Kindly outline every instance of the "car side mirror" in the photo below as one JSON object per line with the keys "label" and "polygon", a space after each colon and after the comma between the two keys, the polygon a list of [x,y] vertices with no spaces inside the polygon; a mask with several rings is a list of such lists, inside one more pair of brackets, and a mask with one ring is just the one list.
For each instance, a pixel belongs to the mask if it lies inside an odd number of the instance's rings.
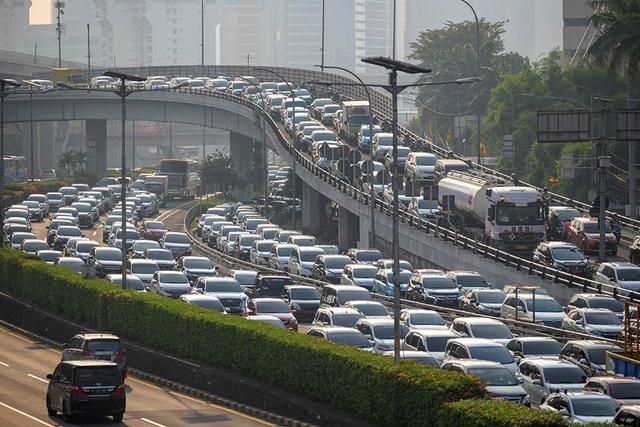
{"label": "car side mirror", "polygon": [[564,417],[569,417],[570,415],[569,411],[567,409],[563,408],[557,411],[558,414]]}
{"label": "car side mirror", "polygon": [[69,348],[69,344],[68,343],[64,343],[63,345],[62,343],[62,349]]}
{"label": "car side mirror", "polygon": [[585,364],[584,365],[588,364],[588,361],[586,360],[587,359],[581,358],[577,361],[581,364]]}
{"label": "car side mirror", "polygon": [[49,373],[51,374],[47,374],[46,377],[46,379],[51,380],[53,379],[53,374]]}
{"label": "car side mirror", "polygon": [[542,385],[542,383],[541,379],[533,379],[532,382],[533,385],[538,385],[538,386]]}

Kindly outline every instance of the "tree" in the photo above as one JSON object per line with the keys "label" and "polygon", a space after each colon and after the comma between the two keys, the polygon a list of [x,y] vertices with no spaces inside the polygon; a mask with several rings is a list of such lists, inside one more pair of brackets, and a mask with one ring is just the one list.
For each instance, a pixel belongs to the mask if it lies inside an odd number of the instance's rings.
{"label": "tree", "polygon": [[86,168],[87,155],[83,152],[75,150],[67,150],[61,154],[60,160],[59,158],[58,163],[58,167],[62,168],[67,170],[67,173],[70,177],[74,172],[79,171],[83,172]]}
{"label": "tree", "polygon": [[205,160],[201,162],[198,168],[198,175],[203,185],[207,186],[212,185],[224,192],[228,191],[232,185],[237,185],[239,178],[234,169],[234,165],[232,160],[227,154],[217,151],[213,154],[207,156]]}

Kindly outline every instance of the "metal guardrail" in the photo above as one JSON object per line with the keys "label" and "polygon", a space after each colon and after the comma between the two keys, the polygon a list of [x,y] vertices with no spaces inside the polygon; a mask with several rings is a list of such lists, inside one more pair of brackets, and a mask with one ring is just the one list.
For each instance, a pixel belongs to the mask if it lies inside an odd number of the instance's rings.
{"label": "metal guardrail", "polygon": [[[622,342],[597,336],[569,331],[562,329],[519,320],[498,318],[515,334],[520,336],[533,335],[551,337],[561,341],[566,341],[574,339],[596,339],[620,346]],[[221,261],[231,267],[255,270],[260,272],[282,274],[282,271],[269,268],[238,259],[215,250],[200,242],[188,227],[195,215],[196,205],[187,210],[183,225],[185,231],[191,240],[191,244],[199,251],[210,257]],[[470,312],[463,310],[444,307],[405,299],[401,299],[402,308],[418,308],[436,311],[449,321],[459,317],[469,316],[496,319],[496,317]],[[288,273],[295,281],[321,289],[330,283]],[[392,297],[372,293],[372,298],[388,307],[394,302]]]}

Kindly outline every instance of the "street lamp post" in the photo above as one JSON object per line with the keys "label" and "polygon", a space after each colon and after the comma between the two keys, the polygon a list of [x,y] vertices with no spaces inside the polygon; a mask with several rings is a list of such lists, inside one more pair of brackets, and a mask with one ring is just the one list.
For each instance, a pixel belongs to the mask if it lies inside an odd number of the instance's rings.
{"label": "street lamp post", "polygon": [[[316,67],[320,67],[324,71],[325,68],[330,69],[336,69],[341,70],[351,75],[361,84],[365,91],[369,106],[369,147],[372,151],[373,123],[373,108],[369,89],[362,79],[356,74],[345,68],[337,66],[315,65]],[[370,196],[371,200],[370,207],[370,241],[369,247],[374,248],[376,247],[375,207],[376,201],[376,195],[374,185],[374,170],[369,171],[370,191]]]}
{"label": "street lamp post", "polygon": [[27,80],[22,81],[28,85],[29,85],[30,111],[30,170],[29,177],[31,180],[35,179],[34,158],[34,146],[33,111],[33,89],[36,88],[42,89],[44,87],[37,83]]}
{"label": "street lamp post", "polygon": [[[480,134],[481,126],[480,119],[481,121],[481,107],[480,100],[481,96],[480,83],[477,84],[476,104],[477,126],[476,132],[477,132],[476,138],[477,140],[477,163],[480,164],[481,162],[481,154],[480,150],[481,144],[481,138]],[[476,25],[476,45],[477,67],[477,77],[480,77],[480,72],[481,66],[480,62],[481,58],[480,53],[480,35],[479,22],[477,14],[475,10],[467,0],[460,0],[463,2],[470,8],[474,16],[475,21]]]}
{"label": "street lamp post", "polygon": [[4,161],[4,100],[7,95],[8,97],[7,87],[20,87],[21,85],[15,81],[10,79],[0,79],[0,245],[4,245],[4,188],[5,184]]}

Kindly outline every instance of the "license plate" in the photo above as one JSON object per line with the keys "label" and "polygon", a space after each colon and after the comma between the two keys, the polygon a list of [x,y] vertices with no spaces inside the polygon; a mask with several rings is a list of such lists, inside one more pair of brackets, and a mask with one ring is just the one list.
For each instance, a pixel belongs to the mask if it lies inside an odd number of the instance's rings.
{"label": "license plate", "polygon": [[527,246],[525,245],[517,245],[516,248],[516,250],[527,250]]}
{"label": "license plate", "polygon": [[100,355],[95,357],[97,361],[98,360],[104,360],[109,361],[111,360],[111,356]]}

